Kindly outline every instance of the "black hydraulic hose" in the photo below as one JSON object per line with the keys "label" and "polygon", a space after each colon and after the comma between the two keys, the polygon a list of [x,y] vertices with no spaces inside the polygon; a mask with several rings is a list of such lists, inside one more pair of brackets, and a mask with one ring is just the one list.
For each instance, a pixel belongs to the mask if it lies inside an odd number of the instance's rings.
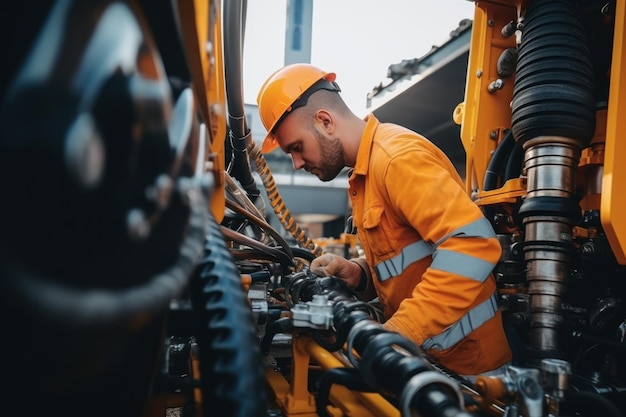
{"label": "black hydraulic hose", "polygon": [[[288,258],[282,256],[280,250],[280,249],[272,247],[266,246],[262,248],[259,245],[252,248],[231,248],[230,251],[235,261],[248,262],[254,263],[258,261],[269,261],[273,263],[279,258],[284,260]],[[238,238],[232,241],[243,245],[244,241],[238,239],[243,237],[243,235],[233,232],[229,229],[222,226],[222,230],[227,238],[231,233]],[[281,264],[281,270],[284,271],[289,270],[289,267],[293,264],[289,263]],[[245,268],[245,265],[239,264],[239,268]],[[246,241],[251,243],[256,241],[252,240]]]}
{"label": "black hydraulic hose", "polygon": [[218,225],[214,218],[210,217],[204,257],[192,279],[190,295],[197,329],[203,410],[203,416],[215,415],[216,410],[220,410],[220,415],[227,417],[265,417],[267,403],[262,358],[256,334],[256,330],[248,299],[244,291],[241,278]]}
{"label": "black hydraulic hose", "polygon": [[245,28],[245,10],[247,2],[240,0],[232,0],[224,3],[224,48],[226,52],[224,57],[225,81],[230,132],[230,142],[226,148],[232,147],[232,159],[231,164],[233,177],[237,178],[252,201],[256,201],[260,196],[260,191],[256,185],[252,172],[247,148],[252,140],[251,133],[246,120],[244,104],[243,83],[243,40]]}
{"label": "black hydraulic hose", "polygon": [[345,337],[341,337],[341,335],[338,335],[331,331],[316,331],[314,334],[314,338],[317,343],[322,347],[328,351],[333,352],[337,351],[341,349],[345,342]]}
{"label": "black hydraulic hose", "polygon": [[502,181],[503,185],[507,181],[514,178],[518,178],[521,174],[523,161],[524,157],[524,151],[522,147],[516,142],[514,146],[508,156],[505,166],[504,173],[504,177]]}
{"label": "black hydraulic hose", "polygon": [[282,247],[285,252],[289,257],[293,258],[293,254],[291,248],[284,239],[279,232],[270,225],[263,219],[259,218],[258,216],[236,203],[226,199],[226,207],[234,211],[243,216],[266,232]]}
{"label": "black hydraulic hose", "polygon": [[310,262],[314,259],[316,258],[316,254],[314,253],[310,250],[306,248],[295,247],[291,247],[292,253],[294,257],[301,258],[306,260]]}
{"label": "black hydraulic hose", "polygon": [[[417,345],[397,333],[385,330],[379,323],[368,317],[361,310],[345,309],[351,302],[342,301],[334,306],[335,327],[349,325],[347,348],[349,357],[353,348],[361,357],[356,365],[366,383],[379,391],[396,395],[402,415],[409,415],[414,411],[423,417],[459,417],[472,415],[464,410],[463,397],[457,382],[437,371]],[[344,312],[351,310],[350,317],[342,317]]]}
{"label": "black hydraulic hose", "polygon": [[499,185],[498,180],[502,178],[502,170],[507,159],[515,143],[515,141],[511,130],[508,130],[500,143],[494,151],[487,167],[483,183],[483,191],[488,191],[496,189]]}
{"label": "black hydraulic hose", "polygon": [[565,402],[567,410],[570,410],[577,415],[590,416],[615,417],[624,417],[624,415],[615,404],[601,394],[584,391],[570,391],[565,392]]}
{"label": "black hydraulic hose", "polygon": [[223,234],[228,239],[238,243],[243,244],[272,256],[276,260],[282,264],[285,268],[286,271],[288,267],[293,265],[292,259],[282,248],[269,246],[255,240],[245,235],[223,226],[220,226]]}
{"label": "black hydraulic hose", "polygon": [[[294,299],[294,303],[312,299],[314,295],[326,294],[332,303],[333,325],[339,334],[347,335],[345,351],[350,361],[359,372],[365,387],[387,395],[396,397],[402,415],[409,415],[417,411],[421,417],[468,417],[473,415],[464,410],[464,403],[459,384],[451,378],[439,372],[431,363],[424,352],[415,344],[398,333],[386,330],[380,323],[372,318],[370,309],[365,302],[355,299],[352,291],[340,280],[330,277],[315,278],[299,272],[293,279],[293,284],[286,288],[286,297]],[[359,361],[355,357],[355,353],[359,355]]]}
{"label": "black hydraulic hose", "polygon": [[266,332],[261,342],[261,350],[264,355],[268,355],[270,351],[273,339],[277,334],[282,333],[290,333],[293,331],[293,327],[291,318],[287,317],[283,317],[278,319],[274,321],[266,328]]}
{"label": "black hydraulic hose", "polygon": [[317,413],[319,417],[331,417],[326,408],[330,401],[328,401],[332,385],[336,384],[344,386],[352,391],[369,392],[376,392],[371,387],[364,382],[358,370],[353,368],[334,368],[327,371],[321,378],[319,382],[318,389],[315,399]]}
{"label": "black hydraulic hose", "polygon": [[611,350],[621,351],[626,350],[626,344],[622,343],[615,342],[610,340],[589,334],[583,333],[578,331],[572,333],[573,337],[581,340],[587,342],[600,345],[606,348],[613,349]]}
{"label": "black hydraulic hose", "polygon": [[[464,410],[463,398],[458,385],[455,381],[437,372],[420,348],[407,339],[396,333],[385,331],[381,325],[378,329],[370,324],[362,324],[359,328],[360,332],[355,333],[353,346],[361,355],[359,367],[366,382],[376,387],[382,392],[391,392],[397,396],[400,410],[403,415],[409,415],[416,410],[422,417],[459,417],[472,415]],[[397,347],[412,355],[401,352],[393,347]]]}
{"label": "black hydraulic hose", "polygon": [[270,272],[265,270],[261,270],[263,271],[259,271],[251,272],[250,274],[252,281],[252,283],[265,283],[270,282],[271,276]]}
{"label": "black hydraulic hose", "polygon": [[[226,52],[224,59],[226,90],[228,101],[228,113],[230,127],[238,139],[243,139],[248,132],[248,129],[243,102],[244,93],[243,84],[243,50],[245,26],[244,13],[245,1],[240,0],[226,2],[224,9],[224,18],[225,22],[224,33],[224,49]],[[249,136],[246,140],[250,140]]]}

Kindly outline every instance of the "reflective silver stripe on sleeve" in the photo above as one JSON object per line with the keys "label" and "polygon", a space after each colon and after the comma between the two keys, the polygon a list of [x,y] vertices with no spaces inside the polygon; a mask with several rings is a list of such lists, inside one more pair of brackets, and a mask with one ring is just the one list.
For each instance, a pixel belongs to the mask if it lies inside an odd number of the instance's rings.
{"label": "reflective silver stripe on sleeve", "polygon": [[494,293],[489,299],[475,307],[466,314],[458,321],[444,330],[441,334],[430,338],[424,341],[421,348],[428,349],[436,348],[441,350],[449,348],[453,346],[469,335],[473,331],[481,326],[490,319],[493,318],[498,308],[497,295]]}
{"label": "reflective silver stripe on sleeve", "polygon": [[487,278],[494,268],[494,264],[479,258],[465,254],[441,249],[434,252],[431,268],[450,273],[467,277],[478,282],[482,282]]}
{"label": "reflective silver stripe on sleeve", "polygon": [[433,253],[433,247],[423,240],[421,240],[405,246],[399,254],[388,260],[378,263],[375,267],[378,278],[381,281],[385,281],[392,277],[400,275],[410,264],[426,257]]}
{"label": "reflective silver stripe on sleeve", "polygon": [[494,229],[486,218],[482,217],[469,224],[468,224],[457,229],[453,232],[444,237],[435,243],[435,246],[438,246],[449,238],[452,237],[470,237],[487,238],[491,238],[496,236]]}

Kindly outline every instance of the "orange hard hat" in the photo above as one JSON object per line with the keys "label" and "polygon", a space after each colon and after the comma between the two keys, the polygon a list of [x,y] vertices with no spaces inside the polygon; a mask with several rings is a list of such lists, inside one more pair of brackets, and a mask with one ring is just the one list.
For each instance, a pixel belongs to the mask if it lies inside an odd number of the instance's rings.
{"label": "orange hard hat", "polygon": [[262,123],[268,132],[262,144],[262,153],[268,153],[275,149],[278,145],[274,132],[281,120],[288,114],[296,108],[305,105],[309,95],[319,89],[325,89],[333,91],[341,91],[334,81],[336,77],[335,73],[328,73],[312,65],[303,63],[288,65],[277,70],[264,82],[257,96],[258,109]]}

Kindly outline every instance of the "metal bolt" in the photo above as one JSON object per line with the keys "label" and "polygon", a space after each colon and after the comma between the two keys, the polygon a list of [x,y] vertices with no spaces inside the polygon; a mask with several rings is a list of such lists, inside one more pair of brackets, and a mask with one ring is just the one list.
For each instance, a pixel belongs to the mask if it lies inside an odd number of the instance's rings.
{"label": "metal bolt", "polygon": [[496,79],[489,84],[487,89],[489,93],[493,93],[503,88],[504,86],[504,81],[501,79]]}
{"label": "metal bolt", "polygon": [[105,147],[104,142],[98,131],[93,118],[89,113],[81,113],[74,121],[67,133],[64,145],[64,158],[66,169],[76,182],[85,188],[93,188],[100,184],[104,175],[105,165]]}
{"label": "metal bolt", "polygon": [[127,225],[129,236],[134,240],[145,240],[150,234],[150,225],[144,213],[141,209],[135,208],[129,211],[127,215]]}
{"label": "metal bolt", "polygon": [[158,207],[162,209],[167,207],[169,201],[173,190],[174,183],[170,176],[166,174],[162,174],[157,177],[154,186],[150,187],[146,190],[146,197],[156,203]]}

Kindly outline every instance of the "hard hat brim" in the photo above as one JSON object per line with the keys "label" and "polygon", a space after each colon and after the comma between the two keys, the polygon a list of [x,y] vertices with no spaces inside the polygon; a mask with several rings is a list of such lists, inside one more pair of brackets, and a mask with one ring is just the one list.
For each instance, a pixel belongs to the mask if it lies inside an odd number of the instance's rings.
{"label": "hard hat brim", "polygon": [[261,149],[262,153],[269,153],[276,149],[279,145],[275,137],[272,133],[268,133],[265,138],[262,144],[262,148]]}

